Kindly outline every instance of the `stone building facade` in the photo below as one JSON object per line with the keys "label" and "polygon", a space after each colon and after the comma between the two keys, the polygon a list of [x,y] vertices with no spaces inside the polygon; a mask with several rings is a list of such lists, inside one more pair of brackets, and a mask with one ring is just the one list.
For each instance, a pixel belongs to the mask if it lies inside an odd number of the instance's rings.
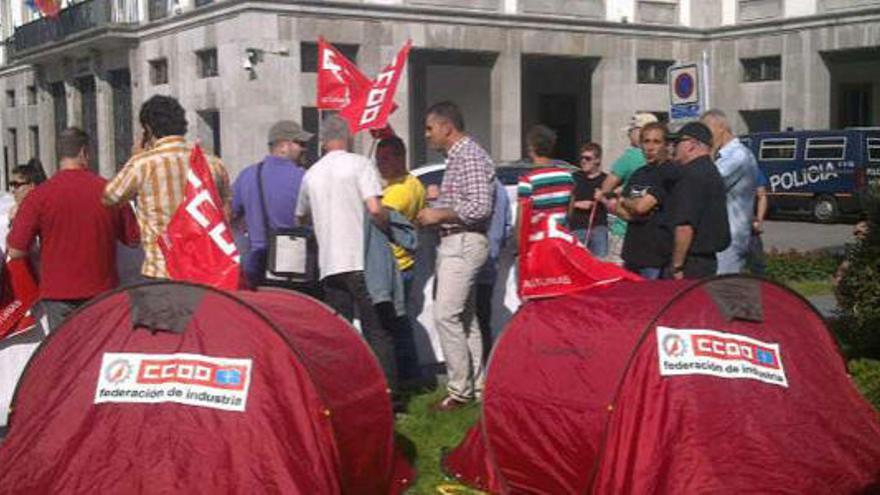
{"label": "stone building facade", "polygon": [[[51,173],[55,166],[54,136],[67,125],[79,125],[96,137],[95,168],[109,177],[126,161],[138,129],[137,110],[144,100],[156,93],[175,95],[187,109],[191,136],[222,157],[233,175],[265,154],[267,129],[277,119],[294,118],[315,130],[319,117],[315,104],[316,41],[321,35],[351,55],[366,74],[373,76],[409,38],[414,48],[396,97],[399,107],[390,120],[398,133],[410,143],[412,167],[439,159],[425,148],[421,127],[425,107],[438,100],[453,99],[464,107],[468,128],[500,162],[522,158],[522,137],[529,126],[544,122],[560,131],[559,155],[571,159],[579,143],[590,138],[604,144],[607,165],[626,145],[621,128],[634,110],[667,112],[666,67],[674,63],[707,61],[710,103],[733,116],[737,131],[880,125],[880,0],[347,0],[325,1],[267,0],[85,0],[66,6],[57,20],[36,18],[17,0],[1,0],[0,35],[5,41],[0,68],[0,87],[4,92],[0,117],[0,139],[4,152],[3,187],[10,168],[38,155]],[[360,135],[357,147],[367,150],[370,138]]]}

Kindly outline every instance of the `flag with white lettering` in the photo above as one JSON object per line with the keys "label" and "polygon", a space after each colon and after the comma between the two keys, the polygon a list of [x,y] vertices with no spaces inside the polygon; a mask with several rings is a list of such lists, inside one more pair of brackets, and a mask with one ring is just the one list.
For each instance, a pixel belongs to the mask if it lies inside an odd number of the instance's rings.
{"label": "flag with white lettering", "polygon": [[232,238],[231,230],[226,220],[223,209],[211,171],[204,154],[197,144],[191,154],[184,199],[173,216],[163,236],[159,237],[159,245],[165,258],[170,279],[194,282],[234,291],[239,287],[239,271],[240,257]]}
{"label": "flag with white lettering", "polygon": [[611,263],[603,262],[596,258],[584,247],[578,243],[574,236],[563,226],[565,214],[537,212],[533,214],[532,201],[529,197],[519,200],[519,210],[521,217],[519,239],[519,262],[518,295],[523,300],[558,296],[569,293],[608,285],[623,281],[641,281],[641,277]]}
{"label": "flag with white lettering", "polygon": [[389,116],[394,108],[394,94],[406,63],[411,46],[411,41],[407,41],[398,53],[391,64],[385,67],[371,83],[367,91],[354,95],[351,104],[340,111],[340,116],[348,122],[350,130],[354,134],[366,129],[380,128],[386,126]]}
{"label": "flag with white lettering", "polygon": [[26,258],[17,258],[7,262],[0,277],[1,286],[0,291],[0,339],[20,334],[32,328],[36,322],[31,310],[38,298],[38,286],[31,271]]}
{"label": "flag with white lettering", "polygon": [[339,110],[348,106],[362,93],[367,92],[371,85],[371,81],[347,58],[337,49],[321,37],[318,41],[317,100],[317,108],[323,110]]}

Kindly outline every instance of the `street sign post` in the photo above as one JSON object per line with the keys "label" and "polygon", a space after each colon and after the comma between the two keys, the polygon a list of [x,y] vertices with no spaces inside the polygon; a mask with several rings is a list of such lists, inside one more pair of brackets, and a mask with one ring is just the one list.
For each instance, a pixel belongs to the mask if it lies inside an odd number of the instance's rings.
{"label": "street sign post", "polygon": [[668,76],[670,96],[670,122],[674,125],[680,125],[698,119],[703,110],[704,102],[701,88],[700,71],[697,64],[688,64],[684,65],[673,66],[668,69]]}

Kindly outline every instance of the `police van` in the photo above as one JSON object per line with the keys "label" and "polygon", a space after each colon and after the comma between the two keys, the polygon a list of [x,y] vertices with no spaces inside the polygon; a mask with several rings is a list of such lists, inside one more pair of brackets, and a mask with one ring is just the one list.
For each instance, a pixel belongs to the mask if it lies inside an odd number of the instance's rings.
{"label": "police van", "polygon": [[768,181],[769,208],[773,211],[809,211],[817,222],[833,222],[841,215],[861,212],[861,198],[868,184],[880,184],[880,128],[851,128],[842,130],[809,131],[765,132],[746,135],[740,138],[753,152],[761,169]]}

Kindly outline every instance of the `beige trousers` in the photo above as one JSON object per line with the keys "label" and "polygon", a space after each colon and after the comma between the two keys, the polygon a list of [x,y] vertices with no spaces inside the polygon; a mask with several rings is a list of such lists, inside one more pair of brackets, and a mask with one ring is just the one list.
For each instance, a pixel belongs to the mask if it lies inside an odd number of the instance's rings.
{"label": "beige trousers", "polygon": [[436,270],[437,283],[434,306],[435,325],[445,358],[448,379],[447,386],[449,395],[456,399],[467,401],[481,396],[484,382],[484,372],[482,364],[482,339],[475,313],[475,292],[474,287],[477,273],[487,260],[489,249],[487,236],[481,233],[465,232],[442,237],[437,253]]}

